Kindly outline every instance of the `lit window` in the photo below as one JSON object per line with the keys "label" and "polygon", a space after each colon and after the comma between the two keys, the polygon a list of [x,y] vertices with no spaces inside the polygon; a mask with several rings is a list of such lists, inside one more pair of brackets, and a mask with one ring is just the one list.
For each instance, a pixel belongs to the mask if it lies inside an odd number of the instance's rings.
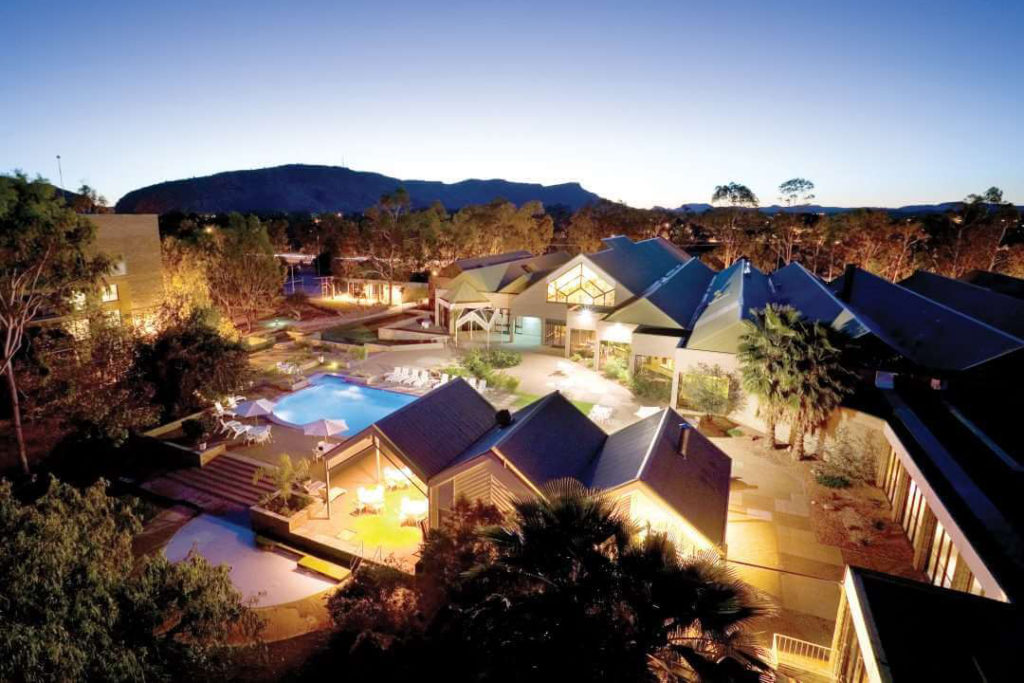
{"label": "lit window", "polygon": [[547,301],[551,302],[603,306],[614,306],[615,300],[614,287],[600,278],[590,269],[582,263],[566,272],[548,284]]}
{"label": "lit window", "polygon": [[86,295],[82,292],[74,292],[70,297],[70,303],[73,310],[79,311],[84,309],[86,302]]}
{"label": "lit window", "polygon": [[125,259],[118,259],[112,264],[110,274],[113,275],[122,276],[127,274],[127,265]]}
{"label": "lit window", "polygon": [[116,284],[107,284],[101,291],[101,301],[105,303],[119,300],[118,285]]}

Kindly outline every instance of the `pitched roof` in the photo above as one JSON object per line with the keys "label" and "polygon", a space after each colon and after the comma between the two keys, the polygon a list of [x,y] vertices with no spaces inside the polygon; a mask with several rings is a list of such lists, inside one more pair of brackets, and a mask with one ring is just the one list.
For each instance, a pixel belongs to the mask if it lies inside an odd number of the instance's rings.
{"label": "pitched roof", "polygon": [[751,311],[764,308],[770,300],[771,295],[768,277],[745,259],[741,259],[726,269],[716,274],[709,285],[701,305],[697,310],[692,333],[686,343],[687,348],[736,354],[739,341],[745,329],[742,321],[751,317]]}
{"label": "pitched roof", "polygon": [[613,433],[583,476],[584,483],[596,488],[613,488],[634,481],[642,481],[709,540],[717,544],[724,544],[732,460],[672,409],[666,409]]}
{"label": "pitched roof", "polygon": [[975,683],[1017,680],[1019,676],[1018,645],[1024,641],[1024,615],[1018,606],[857,567],[849,567],[849,578],[853,586],[849,600],[859,603],[858,612],[864,616],[872,643],[861,643],[861,650],[873,653],[884,680],[899,681],[959,681]]}
{"label": "pitched roof", "polygon": [[798,262],[793,262],[769,275],[769,281],[773,303],[790,306],[800,312],[802,316],[811,320],[832,325],[853,337],[858,337],[867,333],[867,329],[849,311],[843,303],[823,281]]}
{"label": "pitched roof", "polygon": [[1003,294],[1019,299],[1024,299],[1024,279],[1022,279],[999,273],[988,271],[975,270],[970,272],[961,279],[966,282]]}
{"label": "pitched roof", "polygon": [[[667,274],[655,282],[639,295],[625,302],[605,318],[612,321],[643,323],[644,319],[641,312],[634,310],[642,307],[646,301],[652,305],[673,323],[684,329],[688,329],[692,323],[695,311],[702,301],[708,286],[714,276],[714,271],[697,259],[692,258],[672,268]],[[635,313],[641,313],[640,317],[635,319]]]}
{"label": "pitched roof", "polygon": [[[1024,600],[1024,531],[1018,521],[1024,518],[1024,504],[1019,493],[1024,489],[1024,457],[1012,429],[1000,434],[988,429],[987,420],[1004,425],[1015,418],[1016,407],[968,393],[905,389],[898,392],[890,390],[881,392],[891,412],[887,421],[918,469],[999,584],[1012,600]],[[975,404],[982,404],[982,410],[975,409]]]}
{"label": "pitched roof", "polygon": [[829,287],[866,328],[883,342],[914,363],[935,370],[964,370],[1024,347],[1024,341],[910,289],[895,284],[859,268],[848,268],[844,275],[830,283]]}
{"label": "pitched roof", "polygon": [[450,289],[441,297],[450,303],[485,303],[489,300],[482,294],[471,284],[467,281],[462,281],[455,286],[454,289]]}
{"label": "pitched roof", "polygon": [[448,464],[482,436],[495,424],[495,411],[489,402],[463,380],[456,379],[438,387],[376,422],[375,427],[400,450],[417,476],[424,482],[445,468]]}
{"label": "pitched roof", "polygon": [[499,254],[470,258],[456,260],[454,263],[461,271],[465,271],[482,267],[505,263],[531,257],[531,252],[524,250],[508,252]]}
{"label": "pitched roof", "polygon": [[504,430],[505,434],[493,446],[538,487],[552,480],[567,477],[578,477],[607,439],[607,434],[559,392],[554,391],[516,413],[512,424]]}
{"label": "pitched roof", "polygon": [[641,293],[677,266],[683,264],[691,258],[688,254],[663,238],[659,237],[633,242],[624,236],[616,236],[602,240],[607,248],[586,256],[597,266],[632,293],[637,294]]}
{"label": "pitched roof", "polygon": [[963,314],[976,319],[1019,338],[1024,338],[1024,300],[994,291],[966,282],[949,278],[930,272],[918,270],[914,274],[900,282],[900,286],[910,289],[932,300],[943,304]]}

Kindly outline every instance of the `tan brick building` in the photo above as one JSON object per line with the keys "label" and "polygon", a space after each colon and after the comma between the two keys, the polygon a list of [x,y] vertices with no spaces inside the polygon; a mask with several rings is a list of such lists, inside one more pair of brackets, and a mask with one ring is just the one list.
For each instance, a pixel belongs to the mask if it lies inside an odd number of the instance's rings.
{"label": "tan brick building", "polygon": [[106,285],[101,294],[101,304],[105,310],[116,311],[122,321],[144,324],[149,316],[154,314],[163,300],[163,285],[161,251],[157,214],[91,214],[86,217],[98,227],[93,250],[105,253],[113,259],[115,264],[111,273],[104,278]]}

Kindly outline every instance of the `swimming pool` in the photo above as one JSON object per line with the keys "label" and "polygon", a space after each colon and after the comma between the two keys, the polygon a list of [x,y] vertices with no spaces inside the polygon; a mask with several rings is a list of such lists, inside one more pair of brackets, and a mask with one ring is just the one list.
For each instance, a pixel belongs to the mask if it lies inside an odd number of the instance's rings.
{"label": "swimming pool", "polygon": [[350,383],[339,377],[331,375],[321,375],[310,379],[312,386],[305,388],[281,398],[274,407],[273,416],[276,420],[289,426],[300,426],[321,419],[344,419],[350,428],[343,436],[351,436],[378,420],[413,401],[416,397],[390,391],[366,387]]}

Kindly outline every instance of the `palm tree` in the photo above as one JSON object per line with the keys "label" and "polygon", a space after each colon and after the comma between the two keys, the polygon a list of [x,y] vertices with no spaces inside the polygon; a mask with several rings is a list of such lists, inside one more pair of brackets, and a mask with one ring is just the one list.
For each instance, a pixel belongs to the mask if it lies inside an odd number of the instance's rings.
{"label": "palm tree", "polygon": [[769,668],[749,639],[749,621],[768,613],[768,607],[712,554],[682,558],[666,535],[638,529],[608,498],[572,480],[562,480],[546,488],[541,498],[517,502],[511,524],[483,532],[497,550],[495,560],[471,573],[479,598],[459,612],[467,617],[457,635],[479,659],[474,665],[482,680],[518,680],[529,676],[546,680],[565,677],[575,680],[722,680],[726,669],[739,668],[751,675]]}
{"label": "palm tree", "polygon": [[766,421],[770,448],[774,448],[776,443],[776,425],[783,412],[786,401],[785,387],[790,383],[795,361],[793,345],[801,315],[792,307],[770,304],[765,309],[752,312],[754,318],[743,321],[747,329],[741,337],[738,354],[741,367],[741,377],[744,390],[758,399],[759,413]]}
{"label": "palm tree", "polygon": [[279,458],[278,465],[261,467],[253,472],[252,483],[255,485],[265,478],[270,478],[273,482],[275,491],[263,497],[259,504],[266,505],[273,499],[278,500],[282,510],[289,511],[297,485],[309,477],[309,461],[301,457],[296,463],[288,454],[282,453]]}
{"label": "palm tree", "polygon": [[804,457],[804,438],[807,432],[821,427],[839,406],[844,396],[852,390],[853,374],[844,367],[842,347],[845,336],[831,327],[815,322],[799,321],[795,328],[796,333],[789,348],[792,354],[789,358],[793,371],[786,374],[784,381],[784,409],[791,426],[790,437],[790,448],[794,458],[798,460]]}

